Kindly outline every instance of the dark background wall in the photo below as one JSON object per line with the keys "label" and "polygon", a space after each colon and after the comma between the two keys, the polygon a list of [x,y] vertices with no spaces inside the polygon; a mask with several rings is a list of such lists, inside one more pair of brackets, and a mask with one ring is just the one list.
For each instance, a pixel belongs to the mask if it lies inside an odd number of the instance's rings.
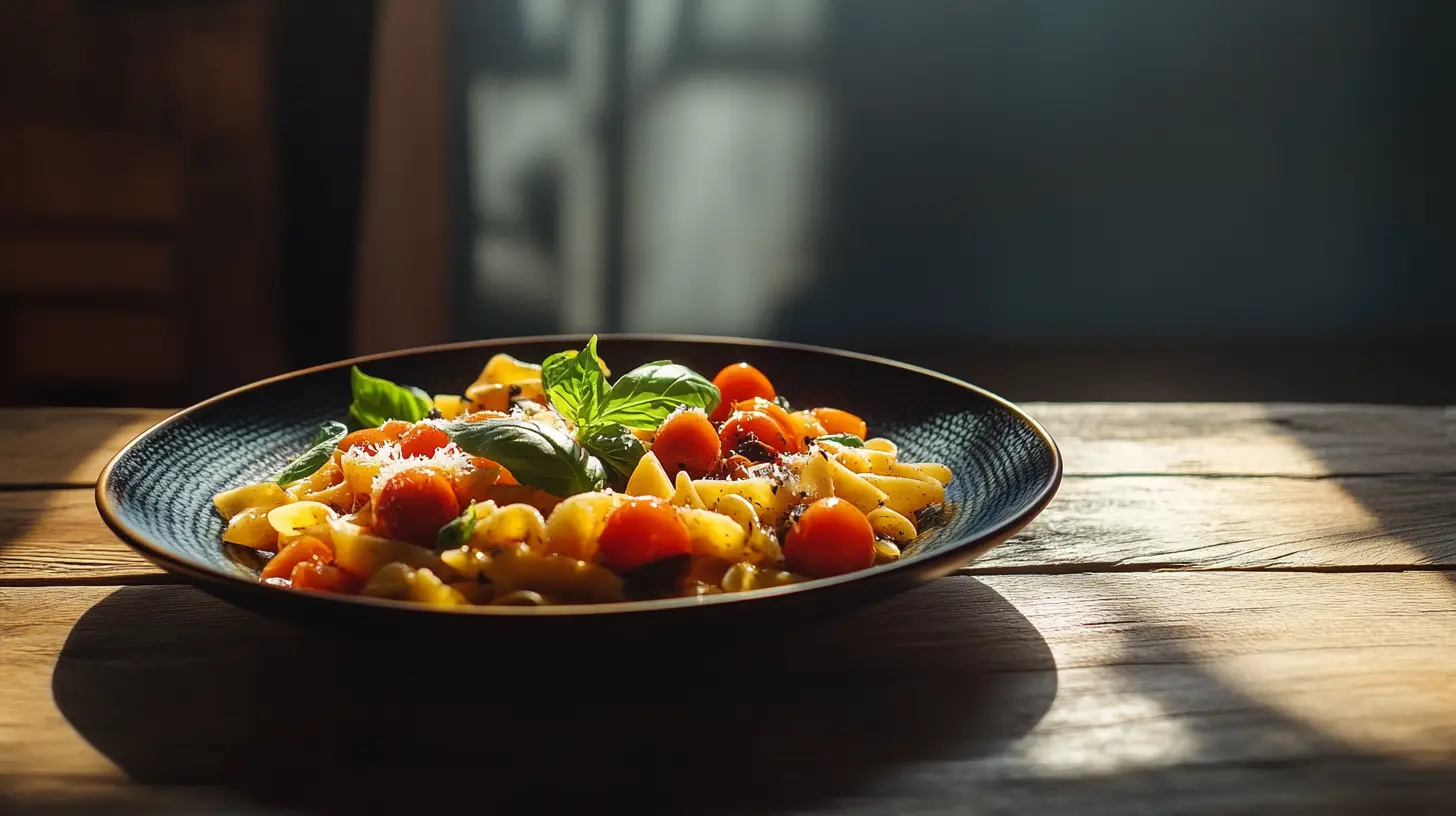
{"label": "dark background wall", "polygon": [[[0,402],[178,405],[283,370],[387,346],[563,330],[669,331],[777,337],[874,351],[929,364],[1021,399],[1327,400],[1456,403],[1456,321],[1451,316],[1456,126],[1447,76],[1456,75],[1456,4],[1434,0],[1086,0],[309,0],[13,0],[0,10]],[[380,106],[381,75],[397,100],[445,94],[443,105]],[[444,134],[399,139],[411,123]]]}
{"label": "dark background wall", "polygon": [[[1236,398],[1452,400],[1451,313],[1453,138],[1453,5],[1439,2],[1193,0],[808,2],[707,1],[567,4],[556,22],[524,6],[457,0],[453,7],[456,93],[486,102],[461,114],[459,213],[460,335],[589,327],[743,333],[883,351],[919,359],[1025,396],[1056,398]],[[597,291],[595,310],[520,294],[514,280],[544,274],[560,287]],[[570,235],[599,229],[619,209],[628,241],[572,251]],[[500,146],[527,137],[524,119],[537,119],[537,150],[512,153]],[[572,214],[584,189],[596,194],[599,211]],[[739,297],[726,279],[764,293],[759,300]],[[583,94],[582,88],[606,70],[606,90]],[[624,165],[620,190],[605,169]]]}

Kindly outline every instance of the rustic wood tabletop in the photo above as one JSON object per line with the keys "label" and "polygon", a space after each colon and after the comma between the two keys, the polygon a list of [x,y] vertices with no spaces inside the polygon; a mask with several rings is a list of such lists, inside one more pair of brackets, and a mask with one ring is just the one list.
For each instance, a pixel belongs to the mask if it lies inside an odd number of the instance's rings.
{"label": "rustic wood tabletop", "polygon": [[1022,534],[955,576],[841,618],[723,643],[603,644],[567,654],[473,642],[436,643],[301,630],[233,608],[166,575],[132,553],[101,524],[90,489],[107,458],[165,410],[0,409],[0,812],[134,812],[459,811],[806,812],[1277,813],[1456,812],[1456,410],[1434,408],[1228,404],[1044,404],[1027,406],[1062,444],[1068,475],[1052,506]]}

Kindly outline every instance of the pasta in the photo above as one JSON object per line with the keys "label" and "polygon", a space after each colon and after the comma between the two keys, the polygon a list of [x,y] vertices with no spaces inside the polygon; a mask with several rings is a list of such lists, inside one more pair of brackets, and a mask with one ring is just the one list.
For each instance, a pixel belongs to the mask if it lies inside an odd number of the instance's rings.
{"label": "pasta", "polygon": [[438,606],[593,604],[676,596],[691,597],[774,588],[894,562],[918,538],[921,513],[944,503],[952,472],[944,464],[904,461],[894,441],[870,436],[862,418],[828,407],[791,411],[766,376],[745,362],[726,367],[711,381],[680,365],[656,361],[611,380],[592,339],[584,349],[554,354],[539,365],[497,353],[462,394],[433,394],[352,371],[351,430],[341,423],[325,423],[312,442],[272,480],[238,486],[215,496],[224,545],[255,549],[269,558],[260,579],[273,585]]}

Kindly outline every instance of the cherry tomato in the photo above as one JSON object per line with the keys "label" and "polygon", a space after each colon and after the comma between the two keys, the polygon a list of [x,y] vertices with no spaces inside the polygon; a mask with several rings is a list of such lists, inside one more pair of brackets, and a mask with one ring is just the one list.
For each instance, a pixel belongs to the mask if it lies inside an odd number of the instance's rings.
{"label": "cherry tomato", "polygon": [[479,422],[494,419],[500,419],[509,418],[509,414],[503,412],[490,410],[483,410],[464,415],[461,420],[465,422]]}
{"label": "cherry tomato", "polygon": [[422,422],[413,426],[400,437],[400,454],[407,457],[415,456],[424,457],[430,457],[438,450],[450,443],[450,437],[446,432],[431,424]]}
{"label": "cherry tomato", "polygon": [[768,414],[755,411],[733,413],[724,424],[720,432],[720,445],[723,452],[732,452],[744,443],[755,439],[773,453],[782,453],[788,451],[788,442],[782,429]]}
{"label": "cherry tomato", "polygon": [[360,580],[337,567],[313,561],[303,561],[295,565],[290,574],[291,583],[294,588],[336,593],[349,594],[356,593],[361,587]]}
{"label": "cherry tomato", "polygon": [[376,533],[385,538],[408,542],[425,547],[433,546],[440,528],[460,514],[460,507],[450,479],[438,469],[427,467],[417,467],[394,473],[380,488],[376,505],[374,509]]}
{"label": "cherry tomato", "polygon": [[348,434],[339,443],[336,449],[346,452],[357,447],[367,454],[373,454],[383,445],[396,439],[380,429],[367,428]]}
{"label": "cherry tomato", "polygon": [[766,414],[778,424],[788,442],[787,452],[796,453],[804,451],[803,435],[799,433],[797,427],[783,407],[772,401],[756,397],[750,400],[741,401],[735,404],[735,409],[739,411],[755,411]]}
{"label": "cherry tomato", "polygon": [[617,572],[623,572],[660,560],[689,553],[689,535],[686,525],[678,516],[675,508],[664,500],[653,497],[638,497],[616,508],[608,517],[599,540],[599,551],[603,565]]}
{"label": "cherry tomato", "polygon": [[477,469],[483,469],[493,467],[500,467],[500,472],[495,484],[506,486],[515,486],[520,484],[510,472],[509,470],[489,458],[476,456],[472,458],[472,464]]}
{"label": "cherry tomato", "polygon": [[653,441],[652,450],[670,476],[683,469],[693,478],[703,478],[715,468],[721,456],[721,450],[719,436],[712,423],[705,414],[693,411],[683,411],[667,418],[658,429]]}
{"label": "cherry tomato", "polygon": [[873,566],[875,556],[873,529],[865,515],[840,498],[825,498],[812,503],[791,527],[785,539],[783,553],[790,570],[809,577],[825,577],[853,572]]}
{"label": "cherry tomato", "polygon": [[772,401],[776,395],[773,385],[767,377],[757,369],[745,362],[724,367],[713,379],[713,383],[720,391],[721,401],[710,418],[717,422],[727,418],[732,411],[735,403],[758,397]]}
{"label": "cherry tomato", "polygon": [[282,549],[265,565],[260,575],[261,580],[289,577],[296,565],[309,561],[327,564],[333,561],[333,553],[329,546],[315,536],[302,536]]}
{"label": "cherry tomato", "polygon": [[833,408],[821,407],[812,409],[809,413],[817,419],[827,434],[849,433],[864,439],[867,433],[867,426],[863,419],[851,413]]}
{"label": "cherry tomato", "polygon": [[413,427],[410,423],[400,420],[390,420],[383,424],[380,428],[384,433],[397,440]]}

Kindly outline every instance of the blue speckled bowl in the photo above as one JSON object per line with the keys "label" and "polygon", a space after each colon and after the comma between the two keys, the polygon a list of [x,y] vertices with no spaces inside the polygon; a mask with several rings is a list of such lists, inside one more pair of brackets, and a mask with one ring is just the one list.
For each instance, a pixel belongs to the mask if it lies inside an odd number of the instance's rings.
{"label": "blue speckled bowl", "polygon": [[100,475],[97,506],[111,529],[149,560],[218,596],[250,609],[306,622],[481,629],[528,631],[593,629],[627,621],[669,623],[764,615],[780,618],[822,612],[868,602],[945,575],[1016,533],[1047,505],[1058,487],[1063,467],[1053,439],[1019,408],[985,391],[934,372],[878,358],[806,346],[748,340],[665,336],[602,336],[600,354],[618,372],[656,359],[671,359],[709,375],[730,363],[745,360],[763,370],[795,406],[834,405],[862,415],[873,433],[897,441],[907,461],[942,461],[955,472],[938,525],[927,530],[900,561],[853,574],[757,592],[589,606],[432,608],[382,600],[299,592],[258,584],[255,567],[229,553],[220,541],[223,523],[211,506],[214,493],[270,476],[303,447],[322,421],[344,418],[349,400],[349,366],[358,363],[367,373],[418,386],[432,393],[458,393],[474,379],[490,355],[502,351],[531,362],[586,342],[583,335],[485,341],[396,352],[299,371],[243,387],[198,404],[157,424],[121,450]]}

